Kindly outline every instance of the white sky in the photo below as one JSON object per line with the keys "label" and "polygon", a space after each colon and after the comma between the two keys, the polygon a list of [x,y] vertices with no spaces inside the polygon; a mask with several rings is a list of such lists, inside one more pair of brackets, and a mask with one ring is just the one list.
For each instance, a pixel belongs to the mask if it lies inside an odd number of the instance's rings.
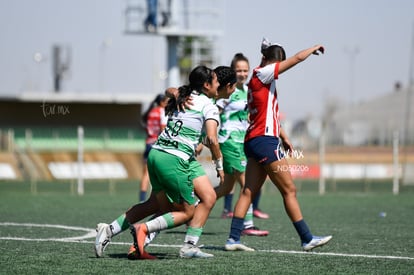
{"label": "white sky", "polygon": [[[324,44],[327,53],[322,56],[311,56],[308,60],[280,76],[278,86],[282,110],[288,117],[295,119],[309,115],[316,116],[321,114],[327,98],[338,98],[347,103],[353,93],[352,101],[357,103],[392,91],[395,82],[400,81],[405,87],[409,82],[411,52],[414,29],[414,0],[293,0],[289,1],[267,0],[256,1],[246,0],[224,0],[218,1],[222,14],[222,37],[218,40],[221,62],[227,66],[235,53],[242,52],[249,58],[252,68],[258,65],[260,58],[260,43],[263,36],[284,46],[288,56],[316,44]],[[72,67],[70,78],[63,81],[62,92],[88,93],[92,92],[117,93],[155,94],[164,90],[164,84],[158,79],[159,72],[166,69],[166,45],[164,37],[124,35],[124,12],[127,1],[113,0],[0,0],[0,95],[14,95],[29,91],[51,91],[53,87],[51,67],[51,48],[54,43],[70,45],[72,49]],[[44,56],[43,62],[35,63],[33,56],[37,51]],[[355,57],[354,69],[351,75],[351,56]],[[111,43],[106,49],[101,45],[109,39]],[[186,0],[193,2],[207,2],[200,0]],[[357,48],[359,53],[351,54]],[[351,85],[352,74],[355,79]],[[141,0],[143,6],[146,0]]]}

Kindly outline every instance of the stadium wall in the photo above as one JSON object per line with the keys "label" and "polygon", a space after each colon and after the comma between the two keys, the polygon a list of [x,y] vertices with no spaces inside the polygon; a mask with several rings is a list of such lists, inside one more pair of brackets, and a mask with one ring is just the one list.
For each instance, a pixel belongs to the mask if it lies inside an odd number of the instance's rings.
{"label": "stadium wall", "polygon": [[[79,125],[85,128],[85,133],[91,132],[95,135],[99,132],[120,134],[119,128],[125,134],[125,128],[135,135],[131,138],[119,137],[111,144],[95,142],[96,149],[85,148],[84,160],[85,164],[84,171],[86,176],[93,178],[105,177],[110,178],[114,173],[110,173],[112,169],[117,169],[119,178],[137,179],[141,177],[142,137],[145,133],[140,121],[143,105],[147,100],[134,98],[114,98],[97,95],[93,96],[83,95],[48,94],[47,96],[34,95],[12,98],[0,98],[0,180],[22,180],[26,179],[53,180],[59,178],[70,178],[74,168],[73,164],[77,163],[77,142],[76,129]],[[31,145],[24,137],[26,129],[31,133],[30,137]],[[44,137],[43,133],[50,133],[57,134],[57,137]],[[104,141],[103,136],[93,136],[92,140]],[[64,137],[68,132],[69,128],[71,137]],[[122,148],[118,151],[112,148]],[[38,132],[42,134],[39,138]]]}
{"label": "stadium wall", "polygon": [[40,101],[26,102],[15,100],[3,100],[0,103],[0,127],[27,127],[25,126],[35,127],[39,126],[46,127],[64,127],[73,126],[112,127],[132,127],[134,128],[141,127],[140,121],[142,104],[138,103],[89,102]]}

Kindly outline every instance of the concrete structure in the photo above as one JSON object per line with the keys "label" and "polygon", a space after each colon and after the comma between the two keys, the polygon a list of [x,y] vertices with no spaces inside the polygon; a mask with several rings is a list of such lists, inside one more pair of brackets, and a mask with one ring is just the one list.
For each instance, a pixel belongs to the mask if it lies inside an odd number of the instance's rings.
{"label": "concrete structure", "polygon": [[401,144],[414,144],[414,107],[413,87],[400,88],[398,87],[393,91],[385,95],[351,106],[336,110],[331,117],[327,118],[327,144],[340,144],[353,146],[362,145],[392,145],[394,133],[398,133]]}

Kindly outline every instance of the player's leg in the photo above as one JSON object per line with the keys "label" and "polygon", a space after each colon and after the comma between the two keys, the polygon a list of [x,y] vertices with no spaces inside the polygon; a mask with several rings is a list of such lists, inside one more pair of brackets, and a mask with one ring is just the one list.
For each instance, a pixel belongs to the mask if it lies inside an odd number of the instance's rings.
{"label": "player's leg", "polygon": [[266,172],[261,165],[258,164],[253,158],[249,158],[247,164],[245,178],[245,187],[241,190],[240,195],[235,207],[234,215],[232,219],[231,228],[230,234],[224,249],[232,251],[237,250],[252,251],[252,249],[245,246],[240,243],[240,238],[242,231],[244,227],[244,218],[246,215],[247,211],[251,204],[252,199],[257,191],[261,188],[266,178]]}
{"label": "player's leg", "polygon": [[201,251],[197,246],[197,244],[202,234],[204,225],[205,225],[209,215],[216,202],[216,194],[207,176],[205,174],[198,177],[193,180],[195,192],[199,199],[200,200],[195,209],[193,218],[189,221],[184,241],[184,245],[180,248],[180,257],[185,258],[202,258],[213,257],[214,255],[207,253]]}
{"label": "player's leg", "polygon": [[[234,188],[236,180],[235,176],[233,174],[229,174],[225,173],[224,181],[223,184],[219,185],[214,188],[216,195],[217,199],[218,199],[230,193]],[[225,209],[229,211],[233,210],[231,208],[229,208],[231,209]]]}
{"label": "player's leg", "polygon": [[[216,194],[207,176],[205,175],[193,180],[194,185],[194,189],[196,194],[200,200],[195,210],[194,215],[190,222],[188,223],[189,227],[198,228],[202,228],[205,224],[211,211],[215,204],[216,200]],[[195,245],[198,241],[198,238],[194,239],[191,238],[187,240],[190,241]]]}
{"label": "player's leg", "polygon": [[222,214],[222,218],[231,218],[233,215],[233,209],[232,204],[233,196],[235,188],[235,184],[237,180],[236,171],[245,171],[246,159],[243,152],[243,143],[237,143],[229,139],[228,140],[220,144],[220,149],[222,153],[223,157],[223,165],[225,176],[223,184],[216,187],[217,199],[224,196],[224,205]]}
{"label": "player's leg", "polygon": [[259,204],[262,192],[262,188],[258,193],[254,199],[252,203],[253,207],[253,216],[257,218],[264,219],[268,219],[270,215],[264,212],[259,208]]}
{"label": "player's leg", "polygon": [[132,225],[131,228],[131,233],[133,237],[135,250],[135,254],[128,254],[128,259],[155,259],[155,257],[149,254],[144,249],[146,236],[151,233],[173,228],[183,224],[190,220],[193,217],[195,208],[194,201],[191,204],[186,201],[181,203],[171,202],[169,198],[172,193],[166,194],[162,191],[157,194],[157,199],[161,210],[174,209],[173,211],[157,217],[145,223]]}
{"label": "player's leg", "polygon": [[95,250],[95,255],[98,257],[102,257],[104,252],[106,248],[110,243],[112,238],[130,228],[130,224],[131,225],[149,216],[153,215],[158,212],[159,209],[156,198],[152,193],[148,200],[142,203],[136,204],[129,209],[124,213],[118,217],[109,224],[105,223],[98,223],[96,229],[97,234],[96,236],[94,248]]}
{"label": "player's leg", "polygon": [[223,205],[222,218],[229,218],[233,217],[233,206],[232,208],[233,202],[233,198],[235,189],[234,186],[230,193],[229,193],[225,195],[223,201]]}
{"label": "player's leg", "polygon": [[[136,250],[136,255],[135,259],[146,259],[151,256],[144,250],[145,239],[149,233],[155,232],[175,227],[188,221],[194,216],[195,204],[194,186],[192,182],[190,166],[189,162],[182,159],[171,154],[156,150],[151,150],[148,159],[148,165],[150,177],[160,210],[164,214],[149,221],[144,224],[136,224],[130,228],[134,241],[134,246]],[[167,213],[166,212],[172,209],[174,210]]]}
{"label": "player's leg", "polygon": [[143,165],[143,174],[141,180],[140,187],[139,200],[140,202],[145,201],[148,188],[149,188],[149,177],[148,170],[146,162]]}
{"label": "player's leg", "polygon": [[[251,203],[246,213],[244,221],[244,228],[242,232],[242,235],[255,236],[267,236],[269,233],[269,231],[260,229],[256,226],[254,224],[253,206],[252,203]],[[235,171],[236,178],[239,183],[241,187],[241,191],[243,191],[243,188],[245,184],[245,172],[243,172]],[[260,188],[259,190],[256,192],[260,192]]]}
{"label": "player's leg", "polygon": [[147,143],[145,149],[143,156],[142,163],[143,168],[141,180],[140,185],[139,197],[139,201],[141,202],[145,201],[150,182],[149,177],[147,162],[148,156],[150,151],[152,147],[152,144]]}
{"label": "player's leg", "polygon": [[[226,142],[220,144],[220,148],[222,152],[223,156],[223,164],[225,175],[225,183],[216,188],[217,196],[218,198],[234,190],[234,186],[236,181],[240,184],[240,190],[244,190],[243,189],[245,182],[245,177],[246,165],[247,161],[246,156],[244,152],[244,143],[236,142],[229,138]],[[244,226],[243,235],[256,236],[266,236],[269,232],[265,230],[261,230],[254,225],[253,218],[253,211],[252,207],[249,207],[246,214],[244,222]],[[222,216],[227,216],[228,212],[223,212]]]}
{"label": "player's leg", "polygon": [[299,203],[296,196],[296,187],[291,176],[288,164],[285,158],[280,159],[264,166],[271,180],[278,189],[282,195],[285,209],[287,214],[291,220],[300,238],[303,249],[307,251],[319,246],[326,244],[332,237],[330,236],[321,237],[313,236],[309,228],[303,218]]}

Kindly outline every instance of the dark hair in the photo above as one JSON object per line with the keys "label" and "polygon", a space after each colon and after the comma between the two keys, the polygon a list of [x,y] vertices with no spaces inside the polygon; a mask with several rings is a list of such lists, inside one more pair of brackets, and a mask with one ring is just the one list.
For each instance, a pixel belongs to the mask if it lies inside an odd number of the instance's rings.
{"label": "dark hair", "polygon": [[231,62],[230,67],[233,69],[235,69],[236,65],[237,62],[242,61],[247,61],[245,62],[249,63],[248,58],[241,53],[236,53],[233,58]]}
{"label": "dark hair", "polygon": [[261,51],[266,60],[271,61],[282,61],[286,59],[286,55],[285,51],[282,46],[277,45],[273,45],[266,48]]}
{"label": "dark hair", "polygon": [[165,109],[167,115],[170,115],[177,111],[179,106],[183,105],[184,103],[194,90],[202,94],[204,85],[206,82],[211,84],[215,73],[213,70],[203,65],[201,65],[196,67],[190,72],[189,77],[189,85],[184,85],[178,88],[178,98],[171,97]]}
{"label": "dark hair", "polygon": [[235,72],[233,68],[226,66],[219,66],[215,68],[214,71],[216,73],[218,81],[220,84],[218,88],[219,89],[223,88],[224,87],[228,84],[232,85],[233,84],[237,82],[236,72]]}
{"label": "dark hair", "polygon": [[196,67],[190,72],[189,77],[189,83],[188,85],[192,88],[190,89],[195,90],[201,93],[203,90],[204,85],[206,82],[211,84],[212,82],[213,77],[214,73],[213,70],[203,65],[201,65]]}
{"label": "dark hair", "polygon": [[149,114],[152,109],[158,106],[160,106],[162,100],[163,101],[165,97],[165,95],[163,94],[158,94],[150,104],[149,106],[145,112],[142,116],[141,121],[144,125],[146,125],[148,117]]}

